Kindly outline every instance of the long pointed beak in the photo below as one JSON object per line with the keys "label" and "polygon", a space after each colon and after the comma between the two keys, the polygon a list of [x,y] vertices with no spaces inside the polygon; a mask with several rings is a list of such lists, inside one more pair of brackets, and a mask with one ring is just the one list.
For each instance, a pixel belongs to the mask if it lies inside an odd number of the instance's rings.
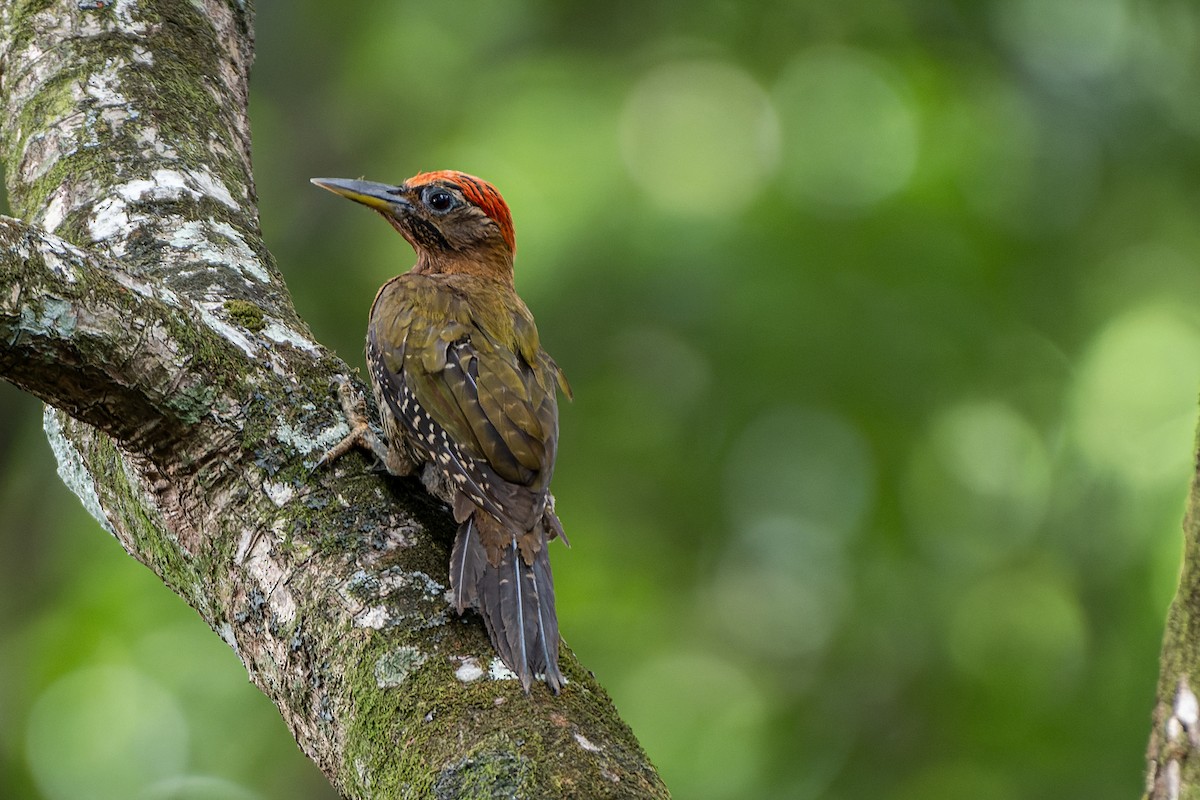
{"label": "long pointed beak", "polygon": [[397,192],[398,187],[369,181],[327,178],[311,178],[310,182],[333,193],[396,217],[410,206],[409,202]]}

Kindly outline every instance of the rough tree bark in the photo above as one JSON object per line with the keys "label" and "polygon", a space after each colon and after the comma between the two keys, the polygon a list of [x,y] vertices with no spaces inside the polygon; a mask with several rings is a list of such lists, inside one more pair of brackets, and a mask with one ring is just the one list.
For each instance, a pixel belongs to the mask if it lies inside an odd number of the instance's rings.
{"label": "rough tree bark", "polygon": [[316,342],[292,306],[278,269],[261,241],[250,167],[246,80],[252,55],[252,5],[242,0],[12,0],[0,3],[0,128],[10,204],[21,220],[0,217],[0,375],[46,402],[45,427],[63,478],[101,524],[197,611],[240,657],[253,681],[274,701],[302,749],[346,797],[667,797],[665,788],[606,694],[568,649],[561,662],[569,683],[559,698],[539,687],[527,698],[499,669],[480,623],[451,615],[444,594],[452,525],[443,507],[415,481],[391,481],[368,473],[365,458],[352,454],[329,470],[313,470],[318,454],[348,431],[330,386],[348,367]]}
{"label": "rough tree bark", "polygon": [[1147,800],[1175,800],[1200,797],[1200,619],[1200,438],[1194,451],[1195,474],[1190,489],[1184,521],[1184,554],[1178,590],[1169,610],[1160,661],[1160,675],[1148,751]]}

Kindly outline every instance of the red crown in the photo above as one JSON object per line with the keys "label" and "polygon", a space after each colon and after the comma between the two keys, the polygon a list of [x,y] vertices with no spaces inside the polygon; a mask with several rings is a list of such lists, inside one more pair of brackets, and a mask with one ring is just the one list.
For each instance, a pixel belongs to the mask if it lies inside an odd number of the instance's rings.
{"label": "red crown", "polygon": [[440,181],[452,184],[458,188],[466,198],[477,206],[498,225],[511,252],[515,253],[515,234],[511,213],[508,206],[496,188],[486,180],[452,169],[418,173],[406,182],[408,186],[417,186]]}

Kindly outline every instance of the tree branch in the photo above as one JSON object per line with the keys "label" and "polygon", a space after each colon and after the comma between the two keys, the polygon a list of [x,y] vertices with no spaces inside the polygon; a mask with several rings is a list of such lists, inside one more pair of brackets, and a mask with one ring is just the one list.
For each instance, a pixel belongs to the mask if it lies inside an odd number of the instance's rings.
{"label": "tree branch", "polygon": [[124,547],[192,605],[241,658],[254,682],[273,700],[302,748],[346,797],[460,797],[500,790],[529,797],[666,797],[667,791],[602,689],[567,650],[561,660],[569,684],[559,698],[539,689],[528,698],[498,667],[480,622],[452,615],[444,596],[452,521],[418,483],[373,477],[357,455],[314,473],[316,457],[348,430],[329,387],[349,368],[317,343],[297,316],[259,232],[251,177],[246,102],[253,12],[239,0],[124,2],[107,5],[40,1],[0,3],[0,96],[8,113],[0,123],[10,203],[24,221],[0,219],[0,374],[49,403],[45,426],[65,481]]}
{"label": "tree branch", "polygon": [[204,325],[200,315],[167,292],[170,302],[157,298],[154,286],[123,273],[110,261],[92,256],[55,236],[12,219],[0,218],[0,284],[9,290],[0,300],[0,339],[9,345],[0,353],[0,373],[15,384],[142,453],[169,452],[194,433],[192,427],[204,413],[203,400],[213,394],[212,377],[220,377],[218,359],[188,354],[220,353],[225,359],[236,359],[233,344]]}
{"label": "tree branch", "polygon": [[1147,798],[1151,800],[1175,800],[1196,795],[1200,790],[1200,671],[1200,452],[1195,461],[1196,471],[1190,490],[1183,527],[1185,546],[1178,590],[1168,612],[1160,663],[1160,675],[1148,752]]}

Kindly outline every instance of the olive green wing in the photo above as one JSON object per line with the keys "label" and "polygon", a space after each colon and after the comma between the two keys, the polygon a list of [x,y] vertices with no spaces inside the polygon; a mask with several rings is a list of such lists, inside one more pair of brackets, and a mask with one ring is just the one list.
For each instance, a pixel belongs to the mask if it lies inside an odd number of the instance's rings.
{"label": "olive green wing", "polygon": [[368,355],[374,380],[387,388],[383,393],[394,416],[401,421],[415,445],[447,472],[482,507],[502,519],[513,519],[527,528],[541,512],[554,463],[558,435],[556,385],[560,372],[536,345],[536,329],[533,333],[532,363],[519,351],[531,349],[519,337],[524,326],[523,319],[508,330],[490,330],[471,309],[463,296],[436,284],[396,281],[395,288],[373,312],[368,341]]}

